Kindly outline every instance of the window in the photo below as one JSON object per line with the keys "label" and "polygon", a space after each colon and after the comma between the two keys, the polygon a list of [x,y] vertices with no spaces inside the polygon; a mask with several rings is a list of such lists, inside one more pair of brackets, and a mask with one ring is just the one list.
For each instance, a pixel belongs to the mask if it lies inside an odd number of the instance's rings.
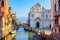
{"label": "window", "polygon": [[53,32],[53,27],[52,30]]}
{"label": "window", "polygon": [[48,16],[51,17],[51,15]]}
{"label": "window", "polygon": [[0,25],[2,25],[2,20],[0,20]]}
{"label": "window", "polygon": [[44,17],[43,13],[42,15],[42,19]]}
{"label": "window", "polygon": [[55,33],[57,31],[55,28]]}
{"label": "window", "polygon": [[0,12],[0,17],[1,15],[1,10]]}
{"label": "window", "polygon": [[60,27],[59,29],[59,36],[60,34]]}
{"label": "window", "polygon": [[4,17],[2,17],[2,26],[4,26]]}
{"label": "window", "polygon": [[2,14],[0,10],[0,15],[1,17],[4,13],[3,11]]}
{"label": "window", "polygon": [[58,19],[56,17],[55,22],[55,24],[58,24]]}
{"label": "window", "polygon": [[4,5],[4,0],[2,0],[2,8]]}
{"label": "window", "polygon": [[40,8],[35,9],[38,11],[39,9]]}
{"label": "window", "polygon": [[34,14],[32,14],[32,17],[34,17]]}
{"label": "window", "polygon": [[56,10],[56,3],[55,5],[55,12]]}
{"label": "window", "polygon": [[60,0],[58,1],[58,5],[60,11]]}
{"label": "window", "polygon": [[51,25],[49,25],[50,27],[51,29]]}
{"label": "window", "polygon": [[46,15],[46,20],[48,17],[48,15]]}
{"label": "window", "polygon": [[36,25],[37,28],[39,28],[39,22],[37,22]]}

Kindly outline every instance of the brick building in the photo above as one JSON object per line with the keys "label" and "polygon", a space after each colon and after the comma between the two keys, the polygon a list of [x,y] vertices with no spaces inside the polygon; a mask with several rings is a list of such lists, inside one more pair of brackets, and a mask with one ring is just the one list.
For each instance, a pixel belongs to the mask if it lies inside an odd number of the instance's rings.
{"label": "brick building", "polygon": [[60,0],[51,0],[51,25],[52,25],[51,29],[52,37],[56,40],[60,40]]}

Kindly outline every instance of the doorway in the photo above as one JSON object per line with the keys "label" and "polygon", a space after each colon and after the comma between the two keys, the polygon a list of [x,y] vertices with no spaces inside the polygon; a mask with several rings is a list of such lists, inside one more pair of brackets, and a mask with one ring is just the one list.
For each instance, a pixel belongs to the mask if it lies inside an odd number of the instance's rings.
{"label": "doorway", "polygon": [[41,23],[37,22],[36,21],[36,26],[38,29],[40,25],[39,24]]}

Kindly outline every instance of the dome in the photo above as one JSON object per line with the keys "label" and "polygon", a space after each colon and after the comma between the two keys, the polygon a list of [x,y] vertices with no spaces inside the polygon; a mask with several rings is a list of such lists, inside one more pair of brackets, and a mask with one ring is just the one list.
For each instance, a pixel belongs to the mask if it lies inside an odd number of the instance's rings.
{"label": "dome", "polygon": [[40,7],[42,6],[38,3],[34,6],[39,7]]}

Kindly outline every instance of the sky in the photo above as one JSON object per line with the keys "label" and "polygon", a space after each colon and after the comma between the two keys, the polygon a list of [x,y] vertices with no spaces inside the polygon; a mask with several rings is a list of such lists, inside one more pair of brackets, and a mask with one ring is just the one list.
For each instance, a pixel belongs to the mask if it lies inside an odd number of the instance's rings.
{"label": "sky", "polygon": [[28,14],[30,10],[30,8],[36,4],[37,3],[38,3],[43,7],[46,9],[50,9],[51,8],[50,1],[51,0],[8,0],[10,8],[11,6],[12,8],[12,12],[15,13],[16,13],[16,15],[17,19],[18,19],[24,23],[27,23]]}

